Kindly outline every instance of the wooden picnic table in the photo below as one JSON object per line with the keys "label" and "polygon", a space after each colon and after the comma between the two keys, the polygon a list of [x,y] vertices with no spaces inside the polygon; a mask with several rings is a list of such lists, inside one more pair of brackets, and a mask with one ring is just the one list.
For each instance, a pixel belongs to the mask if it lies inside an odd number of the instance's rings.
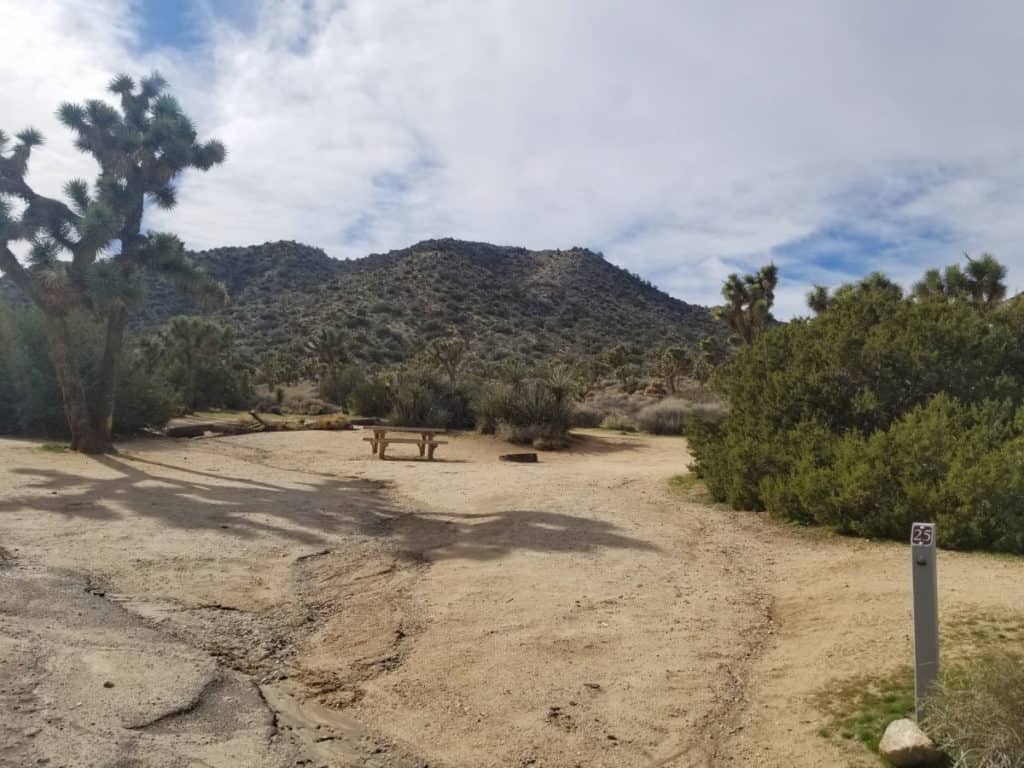
{"label": "wooden picnic table", "polygon": [[[438,445],[446,444],[446,441],[436,439],[436,435],[444,433],[448,430],[436,428],[379,426],[369,427],[373,433],[373,437],[362,438],[371,444],[372,453],[384,460],[387,445],[393,443],[414,444],[418,446],[420,458],[425,456],[429,460],[433,460],[435,450]],[[388,432],[393,433],[418,435],[418,437],[389,437]]]}

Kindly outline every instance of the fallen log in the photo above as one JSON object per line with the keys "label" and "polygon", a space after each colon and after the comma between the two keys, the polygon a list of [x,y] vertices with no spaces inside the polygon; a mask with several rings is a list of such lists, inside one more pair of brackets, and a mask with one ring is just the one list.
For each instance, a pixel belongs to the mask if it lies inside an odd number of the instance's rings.
{"label": "fallen log", "polygon": [[250,411],[250,415],[261,425],[263,431],[290,431],[313,430],[350,430],[354,427],[345,417],[338,415],[330,415],[307,419],[303,418],[297,421],[284,420],[278,421],[269,421],[260,417],[257,413]]}
{"label": "fallen log", "polygon": [[284,419],[271,421],[263,418],[257,413],[250,411],[249,415],[254,421],[231,420],[205,421],[192,419],[167,426],[162,432],[163,436],[175,438],[199,438],[238,435],[254,433],[311,430],[351,430],[353,426],[347,419],[339,415],[331,415],[312,418]]}

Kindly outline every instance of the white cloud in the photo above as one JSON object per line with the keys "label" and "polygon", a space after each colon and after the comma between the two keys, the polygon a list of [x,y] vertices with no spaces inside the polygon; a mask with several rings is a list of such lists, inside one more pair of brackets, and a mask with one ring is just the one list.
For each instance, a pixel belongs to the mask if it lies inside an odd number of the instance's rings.
{"label": "white cloud", "polygon": [[[367,0],[292,2],[266,0],[260,13],[242,27],[213,16],[206,48],[139,54],[132,14],[118,1],[12,3],[1,32],[0,123],[37,123],[57,140],[51,113],[59,101],[97,95],[113,70],[162,67],[203,131],[228,143],[229,162],[210,173],[186,178],[180,208],[150,222],[179,231],[194,248],[288,238],[320,245],[335,256],[356,256],[445,235],[538,247],[589,245],[690,301],[715,302],[723,275],[774,258],[783,270],[780,312],[792,315],[811,282],[857,276],[878,267],[907,280],[929,265],[954,261],[962,250],[990,249],[1010,265],[1015,288],[1024,287],[1019,207],[1024,201],[1024,97],[1011,78],[1024,60],[1019,31],[1024,14],[1015,3],[956,3],[691,2],[671,0]],[[84,166],[67,143],[54,140],[32,173],[49,185]],[[834,263],[830,247],[854,260]]]}

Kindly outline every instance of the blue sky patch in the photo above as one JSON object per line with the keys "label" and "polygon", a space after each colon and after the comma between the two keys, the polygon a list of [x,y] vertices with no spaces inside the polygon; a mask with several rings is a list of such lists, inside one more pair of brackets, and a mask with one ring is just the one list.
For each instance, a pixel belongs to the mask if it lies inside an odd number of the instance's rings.
{"label": "blue sky patch", "polygon": [[187,49],[195,46],[202,42],[202,32],[196,6],[188,0],[177,2],[162,0],[141,0],[138,7],[137,16],[139,22],[140,44],[144,51],[164,47]]}

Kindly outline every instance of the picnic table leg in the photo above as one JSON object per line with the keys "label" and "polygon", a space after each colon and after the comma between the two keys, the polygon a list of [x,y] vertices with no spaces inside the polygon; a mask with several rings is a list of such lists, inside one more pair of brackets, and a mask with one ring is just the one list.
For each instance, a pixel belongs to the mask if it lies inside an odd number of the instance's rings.
{"label": "picnic table leg", "polygon": [[379,445],[378,456],[382,461],[385,457],[386,441],[381,441]]}
{"label": "picnic table leg", "polygon": [[376,439],[372,439],[374,440],[371,440],[371,445],[372,453],[373,455],[377,455],[378,451],[378,442]]}
{"label": "picnic table leg", "polygon": [[422,442],[418,444],[419,451],[419,455],[421,458],[424,456],[425,448],[425,443]]}
{"label": "picnic table leg", "polygon": [[428,461],[432,461],[434,457],[434,453],[436,446],[432,444],[428,446]]}

